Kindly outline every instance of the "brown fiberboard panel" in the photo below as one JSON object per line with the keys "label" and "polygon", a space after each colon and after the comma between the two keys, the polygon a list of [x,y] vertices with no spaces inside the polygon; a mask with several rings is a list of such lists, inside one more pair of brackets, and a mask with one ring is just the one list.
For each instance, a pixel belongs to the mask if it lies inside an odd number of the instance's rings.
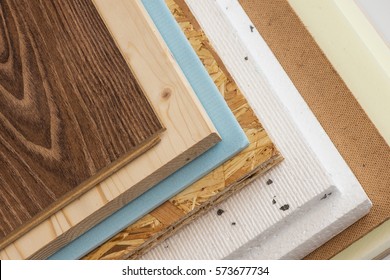
{"label": "brown fiberboard panel", "polygon": [[90,0],[60,0],[48,1],[4,0],[0,6],[0,237],[2,247],[26,229],[91,187],[158,141],[158,135],[163,129],[158,118],[110,35],[94,6]]}
{"label": "brown fiberboard panel", "polygon": [[181,70],[173,58],[163,39],[157,30],[140,0],[92,0],[95,6],[129,65],[138,79],[153,106],[167,129],[161,136],[161,142],[153,148],[138,157],[131,162],[49,217],[0,251],[0,259],[22,259],[33,258],[44,259],[129,202],[189,162],[221,140],[218,134]]}
{"label": "brown fiberboard panel", "polygon": [[242,6],[277,58],[302,96],[318,119],[330,138],[361,184],[373,203],[373,207],[369,214],[306,257],[309,259],[329,259],[385,221],[390,218],[390,149],[373,124],[369,119],[341,78],[334,69],[323,53],[286,0],[239,0]]}
{"label": "brown fiberboard panel", "polygon": [[216,85],[245,132],[250,142],[250,146],[239,154],[198,181],[135,223],[131,225],[95,250],[87,255],[84,259],[136,259],[195,219],[217,204],[221,202],[244,187],[281,161],[282,157],[270,139],[245,98],[229,74],[210,44],[206,36],[187,7],[184,1],[176,0],[165,0],[173,14]]}

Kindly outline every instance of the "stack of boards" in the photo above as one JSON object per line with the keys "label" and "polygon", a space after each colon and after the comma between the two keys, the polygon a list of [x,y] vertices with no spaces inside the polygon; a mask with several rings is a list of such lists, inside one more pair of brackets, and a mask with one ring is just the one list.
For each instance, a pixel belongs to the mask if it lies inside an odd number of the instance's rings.
{"label": "stack of boards", "polygon": [[[259,176],[283,159],[245,99],[234,84],[227,84],[224,80],[218,89],[200,62],[193,57],[188,60],[190,74],[183,71],[178,64],[180,53],[174,57],[140,0],[92,1],[8,1],[2,3],[1,48],[1,165],[0,170],[1,186],[1,259],[16,259],[47,258],[91,228],[96,229],[103,220],[126,205],[136,219],[159,206],[161,219],[168,225],[212,204]],[[182,190],[195,183],[201,186],[192,195],[198,198],[170,204],[167,200]],[[112,228],[103,228],[102,235]],[[133,222],[130,216],[127,225]]]}
{"label": "stack of boards", "polygon": [[160,37],[158,37],[152,23],[138,1],[126,1],[133,14],[126,28],[118,29],[113,21],[116,11],[104,6],[107,1],[10,1],[1,3],[1,122],[0,206],[1,258],[28,258],[39,252],[48,256],[59,248],[204,152],[221,140],[216,129]]}
{"label": "stack of boards", "polygon": [[[137,259],[197,259],[302,258],[369,212],[371,203],[360,184],[383,187],[387,183],[363,174],[375,171],[375,157],[363,143],[370,139],[381,154],[387,153],[381,167],[388,163],[388,147],[286,1],[224,0],[142,0],[36,1],[32,3],[8,0],[3,4],[0,49],[1,137],[0,178],[2,229],[0,259]],[[316,251],[308,258],[329,258],[334,251],[346,244],[342,241]],[[346,107],[366,125],[364,138],[356,132],[357,122],[343,113]],[[365,169],[358,168],[364,158]]]}
{"label": "stack of boards", "polygon": [[[327,16],[327,23],[332,23],[332,28],[322,42],[330,47],[340,47],[339,57],[350,59],[353,48],[345,48],[343,37],[352,34],[340,33],[339,10],[333,1],[294,1],[240,0],[197,1],[187,0],[188,5],[203,29],[213,41],[214,46],[232,75],[246,93],[249,100],[256,103],[258,92],[250,93],[250,86],[254,84],[255,77],[248,78],[248,63],[254,65],[252,72],[260,72],[256,79],[268,82],[269,92],[284,100],[285,108],[298,123],[304,123],[302,129],[309,144],[313,147],[323,166],[333,180],[336,190],[297,215],[284,218],[281,223],[266,227],[247,225],[255,220],[263,225],[267,222],[260,218],[261,207],[256,207],[253,197],[257,190],[248,187],[239,195],[219,206],[226,214],[223,219],[212,219],[212,213],[204,217],[145,256],[145,258],[186,258],[190,255],[200,258],[268,259],[273,258],[302,258],[317,248],[308,258],[324,259],[329,258],[389,218],[390,212],[388,195],[390,158],[389,147],[379,133],[386,135],[386,130],[378,131],[354,98],[355,92],[348,89],[343,81],[348,75],[340,77],[306,29],[310,22],[319,21],[314,38],[320,38],[329,25],[318,20]],[[384,81],[373,86],[371,76],[363,76],[357,71],[352,71],[357,65],[344,63],[344,67],[349,66],[350,74],[358,74],[361,84],[365,82],[366,95],[377,90],[371,100],[384,101],[388,91],[378,91],[390,81],[377,61],[370,59],[370,63],[377,66],[376,73],[382,73],[375,77]],[[215,238],[204,238],[200,249],[193,233],[201,229],[208,229],[212,225],[219,230],[218,241],[224,246],[215,246]],[[273,179],[273,185],[279,181],[281,174],[276,170],[284,168],[284,174],[293,170],[285,166],[289,156],[279,143],[280,139],[275,138],[275,142],[285,157],[285,161],[266,175]],[[382,234],[382,240],[371,245],[371,252],[366,252],[366,256],[383,257],[389,250],[378,250],[380,245],[388,247],[388,238]],[[295,8],[308,6],[304,26],[289,4]],[[374,238],[385,232],[385,223],[372,232]],[[346,40],[353,47],[368,47],[354,38],[353,42]],[[357,223],[353,224],[369,212],[371,205],[365,190],[374,202],[371,212]],[[330,16],[324,6],[335,6],[335,13]],[[242,52],[249,54],[245,63],[240,62],[239,57]],[[223,227],[228,221],[236,221],[236,228]],[[362,51],[358,51],[354,61],[362,63]],[[260,115],[267,125],[272,125],[265,115]],[[272,137],[274,132],[272,127],[267,128]],[[267,196],[262,202],[271,203]],[[267,179],[258,184],[266,186]],[[350,28],[350,22],[345,21],[345,26]],[[262,196],[257,196],[257,202],[261,201]],[[204,236],[209,236],[210,231],[206,231]],[[352,256],[345,254],[339,258]],[[253,232],[247,234],[249,227]],[[237,230],[237,225],[244,229]],[[181,244],[181,249],[174,244]],[[302,105],[303,98],[307,103]],[[361,67],[362,72],[368,70]]]}

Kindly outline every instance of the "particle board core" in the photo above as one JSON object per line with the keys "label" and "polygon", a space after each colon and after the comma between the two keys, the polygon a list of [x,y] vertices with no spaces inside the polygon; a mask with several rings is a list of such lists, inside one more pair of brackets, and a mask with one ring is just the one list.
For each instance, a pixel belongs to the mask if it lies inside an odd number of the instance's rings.
{"label": "particle board core", "polygon": [[187,6],[180,1],[166,0],[166,3],[204,65],[215,84],[218,88],[246,134],[250,142],[250,146],[239,154],[160,206],[150,213],[131,225],[95,250],[84,257],[84,259],[134,259],[138,258],[152,248],[157,245],[215,205],[221,202],[245,186],[281,161],[282,157],[269,137],[245,98],[224,67],[202,30],[198,28],[196,20],[188,13],[183,12],[182,8]]}
{"label": "particle board core", "polygon": [[0,259],[9,259],[45,258],[63,246],[160,181],[220,141],[220,137],[184,76],[179,67],[171,56],[169,50],[155,28],[143,7],[140,1],[117,0],[113,1],[95,0],[94,4],[120,50],[131,67],[167,130],[161,137],[161,142],[149,151],[143,154],[60,210],[0,251]]}
{"label": "particle board core", "polygon": [[[270,50],[236,0],[185,0],[187,4],[232,76],[262,121],[267,131],[285,158],[283,162],[230,199],[197,221],[191,224],[141,258],[146,259],[235,259],[231,254],[238,250],[257,249],[262,251],[264,247],[270,247],[271,256],[283,250],[285,246],[293,245],[311,229],[311,224],[315,222],[321,223],[322,219],[321,215],[303,223],[300,231],[281,239],[275,238],[276,242],[269,246],[267,237],[283,234],[289,230],[291,223],[295,223],[298,217],[307,216],[320,207],[331,204],[333,200],[339,196],[339,190],[347,183],[360,191],[358,196],[353,190],[348,197],[367,201],[356,180],[349,180],[353,183],[337,180],[337,175],[343,172],[350,173],[340,162],[340,157],[331,157],[336,151],[320,125],[283,70]],[[333,213],[339,209],[327,210],[324,215]],[[226,211],[218,217],[218,208]]]}
{"label": "particle board core", "polygon": [[50,260],[66,260],[79,259],[99,246],[124,229],[138,220],[224,163],[249,146],[248,138],[221,94],[178,24],[163,0],[141,0],[144,6],[181,69],[220,134],[222,141],[187,165],[157,184],[151,189],[126,205],[106,219],[49,257]]}
{"label": "particle board core", "polygon": [[0,247],[4,246],[93,186],[158,142],[158,135],[164,129],[135,77],[128,66],[91,1],[21,1],[4,0],[0,8],[0,177]]}

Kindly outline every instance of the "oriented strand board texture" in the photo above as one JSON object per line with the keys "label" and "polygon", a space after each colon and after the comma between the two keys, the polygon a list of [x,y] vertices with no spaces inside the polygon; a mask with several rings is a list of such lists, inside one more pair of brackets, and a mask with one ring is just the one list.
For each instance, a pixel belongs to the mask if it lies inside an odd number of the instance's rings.
{"label": "oriented strand board texture", "polygon": [[305,100],[316,116],[336,147],[355,175],[372,201],[373,207],[369,214],[340,234],[312,253],[306,258],[313,259],[329,259],[352,243],[360,238],[385,221],[390,217],[390,194],[389,190],[390,182],[390,149],[342,80],[292,9],[286,0],[273,1],[269,0],[239,0],[243,7]]}
{"label": "oriented strand board texture", "polygon": [[[344,213],[344,209],[351,209],[351,201],[356,201],[353,207],[360,206],[353,214],[360,217],[367,211],[370,205],[364,193],[317,120],[272,53],[236,0],[185,0],[226,67],[263,123],[268,133],[285,158],[281,164],[269,170],[266,174],[222,204],[185,228],[142,257],[142,259],[217,259],[241,257],[247,259],[240,253],[247,251],[261,253],[248,256],[253,259],[269,259],[281,257],[290,248],[300,243],[305,236],[313,236],[314,224],[322,224],[322,217]],[[332,207],[334,200],[340,198],[341,193],[345,198],[340,203],[346,202],[350,207]],[[295,232],[290,230],[302,217],[305,221]],[[226,211],[221,216],[217,216],[218,207]],[[312,213],[320,209],[324,212],[313,217]],[[314,236],[313,243],[317,240],[318,236]],[[264,253],[264,247],[270,248]]]}
{"label": "oriented strand board texture", "polygon": [[142,3],[168,47],[171,53],[199,99],[223,140],[182,168],[157,184],[151,189],[126,205],[106,219],[49,257],[50,260],[73,259],[81,258],[133,223],[141,218],[221,165],[249,146],[249,141],[234,115],[208,73],[178,24],[163,0],[141,0]]}
{"label": "oriented strand board texture", "polygon": [[190,222],[214,205],[222,201],[259,176],[282,160],[282,158],[255,115],[248,103],[231,78],[227,75],[203,32],[199,29],[193,27],[197,23],[191,18],[187,18],[175,1],[167,0],[167,4],[209,73],[248,137],[251,145],[239,154],[147,215],[86,256],[85,259],[116,259],[137,258],[151,248],[170,236],[181,227]]}
{"label": "oriented strand board texture", "polygon": [[8,259],[45,258],[87,230],[142,193],[168,176],[221,140],[219,136],[181,70],[172,57],[168,48],[158,33],[139,0],[132,1],[124,0],[107,1],[103,0],[94,0],[94,3],[126,60],[131,66],[135,74],[167,130],[161,137],[161,142],[152,149],[139,157],[53,215],[5,248],[0,253],[0,259]]}
{"label": "oriented strand board texture", "polygon": [[73,198],[110,174],[117,168],[130,160],[137,149],[155,138],[163,128],[159,120],[125,61],[91,1],[41,1],[7,0],[1,2],[0,19],[0,241],[2,246],[22,228],[30,227],[38,217],[47,216]]}

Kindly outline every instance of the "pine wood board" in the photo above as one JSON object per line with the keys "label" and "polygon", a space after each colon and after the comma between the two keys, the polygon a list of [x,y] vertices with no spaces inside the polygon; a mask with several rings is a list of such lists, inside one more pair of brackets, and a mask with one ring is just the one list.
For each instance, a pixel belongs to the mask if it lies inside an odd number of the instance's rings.
{"label": "pine wood board", "polygon": [[103,0],[94,0],[94,4],[112,35],[123,55],[132,68],[149,99],[167,130],[161,137],[161,143],[142,155],[120,170],[38,225],[9,245],[0,252],[0,259],[7,259],[45,258],[90,228],[134,198],[169,175],[218,142],[220,138],[217,132],[178,66],[171,56],[169,50],[155,28],[143,7],[140,1],[117,0],[108,2]]}
{"label": "pine wood board", "polygon": [[150,190],[138,197],[80,236],[50,256],[48,260],[69,260],[81,258],[114,236],[119,232],[135,222],[224,163],[249,146],[249,140],[229,107],[192,47],[165,3],[164,0],[141,0],[144,6],[181,69],[219,133],[222,140],[203,154],[154,186]]}
{"label": "pine wood board", "polygon": [[0,246],[4,246],[53,213],[95,185],[158,141],[158,135],[164,128],[112,38],[91,1],[17,1],[7,0],[2,2],[0,32],[1,36],[0,91]]}
{"label": "pine wood board", "polygon": [[282,160],[282,157],[272,142],[244,97],[224,67],[217,55],[211,47],[205,34],[200,30],[198,25],[190,13],[182,11],[187,7],[183,1],[166,0],[167,4],[218,88],[245,132],[250,142],[250,146],[242,152],[212,172],[124,230],[92,252],[85,256],[84,259],[136,259],[149,250],[173,234],[185,225],[189,223],[213,206],[221,202],[231,195],[239,190],[264,173]]}

